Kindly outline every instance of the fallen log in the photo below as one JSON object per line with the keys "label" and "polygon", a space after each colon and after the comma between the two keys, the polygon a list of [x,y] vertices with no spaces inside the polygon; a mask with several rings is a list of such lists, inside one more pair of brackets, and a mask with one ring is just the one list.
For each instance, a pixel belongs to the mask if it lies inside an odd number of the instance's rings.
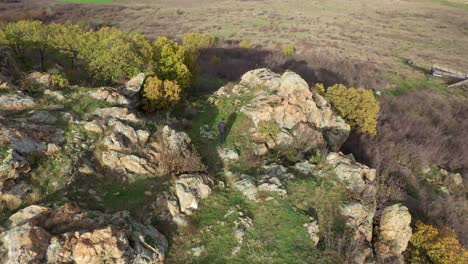
{"label": "fallen log", "polygon": [[452,70],[448,68],[439,66],[437,65],[433,65],[430,73],[431,75],[439,77],[447,77],[465,80],[466,79],[468,79],[468,73],[464,73]]}
{"label": "fallen log", "polygon": [[464,85],[468,85],[468,79],[462,81],[449,85],[448,88],[451,88],[460,86]]}

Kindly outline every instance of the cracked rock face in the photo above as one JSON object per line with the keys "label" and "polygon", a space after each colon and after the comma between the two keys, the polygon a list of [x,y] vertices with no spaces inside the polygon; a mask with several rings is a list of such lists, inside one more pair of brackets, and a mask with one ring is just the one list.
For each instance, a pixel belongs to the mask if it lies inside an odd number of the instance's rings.
{"label": "cracked rock face", "polygon": [[163,263],[168,244],[166,238],[151,225],[144,225],[136,221],[125,212],[121,212],[110,215],[97,212],[89,212],[67,205],[57,208],[52,208],[34,205],[18,211],[8,219],[8,228],[0,236],[1,261],[6,264],[21,263],[115,263],[151,264]]}
{"label": "cracked rock face", "polygon": [[393,257],[400,257],[403,252],[406,248],[411,237],[412,231],[410,226],[411,220],[411,216],[407,208],[401,204],[396,204],[386,208],[383,210],[378,229],[377,242],[375,246],[378,258],[382,260]]}
{"label": "cracked rock face", "polygon": [[[229,91],[224,87],[217,92],[212,99],[216,104],[217,98],[247,95],[252,99],[239,110],[250,118],[255,127],[252,132],[252,140],[258,145],[263,145],[270,149],[280,148],[297,150],[299,156],[313,150],[329,149],[333,151],[337,151],[349,135],[350,127],[340,116],[334,114],[329,104],[318,94],[312,92],[306,82],[298,75],[292,72],[287,72],[282,75],[276,74],[267,69],[256,69],[243,75],[239,84],[235,86]],[[265,126],[274,131],[273,135],[264,134]],[[265,154],[265,151],[259,151],[258,154]]]}

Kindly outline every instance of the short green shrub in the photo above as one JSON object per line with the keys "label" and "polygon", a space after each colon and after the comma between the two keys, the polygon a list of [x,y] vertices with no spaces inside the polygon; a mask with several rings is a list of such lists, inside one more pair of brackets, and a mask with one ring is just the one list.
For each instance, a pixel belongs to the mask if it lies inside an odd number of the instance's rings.
{"label": "short green shrub", "polygon": [[64,75],[60,74],[51,74],[49,78],[49,85],[54,88],[57,89],[63,89],[70,86],[70,84],[68,80]]}
{"label": "short green shrub", "polygon": [[295,52],[295,47],[291,44],[286,44],[282,46],[282,53],[287,56],[292,56]]}
{"label": "short green shrub", "polygon": [[216,38],[212,36],[207,34],[195,33],[188,33],[184,35],[183,40],[183,45],[185,48],[192,49],[197,49],[210,47],[214,46],[216,42]]}
{"label": "short green shrub", "polygon": [[242,48],[246,49],[250,48],[251,45],[250,44],[247,40],[243,40],[239,43],[239,47]]}
{"label": "short green shrub", "polygon": [[326,98],[337,111],[339,115],[343,117],[353,128],[356,128],[363,133],[367,133],[371,135],[377,135],[377,120],[380,108],[380,105],[371,90],[360,88],[347,87],[341,84],[337,84],[327,88],[325,95]]}
{"label": "short green shrub", "polygon": [[210,63],[213,64],[219,64],[221,62],[221,58],[220,57],[215,55],[216,56],[214,56],[210,59]]}
{"label": "short green shrub", "polygon": [[156,76],[151,76],[153,77],[148,77],[144,84],[143,91],[143,109],[148,112],[153,112],[159,109],[169,108],[179,102],[181,98],[181,94],[182,90],[176,81],[166,80],[161,80]]}
{"label": "short green shrub", "polygon": [[323,84],[321,83],[316,83],[313,87],[319,94],[323,96],[325,93],[325,88]]}

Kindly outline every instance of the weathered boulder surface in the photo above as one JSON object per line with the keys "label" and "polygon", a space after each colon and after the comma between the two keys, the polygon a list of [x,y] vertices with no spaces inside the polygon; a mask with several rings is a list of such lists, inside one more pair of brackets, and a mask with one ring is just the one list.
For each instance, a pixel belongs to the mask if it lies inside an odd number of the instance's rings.
{"label": "weathered boulder surface", "polygon": [[35,106],[35,102],[33,98],[26,95],[16,94],[8,94],[6,95],[1,95],[0,98],[0,111],[19,111],[33,108]]}
{"label": "weathered boulder surface", "polygon": [[346,251],[346,256],[349,262],[359,264],[373,262],[374,258],[373,251],[373,222],[376,211],[376,191],[375,180],[376,174],[375,170],[368,167],[355,161],[351,158],[340,153],[330,152],[326,158],[326,162],[336,176],[337,180],[341,182],[349,192],[350,200],[341,207],[341,212],[346,224],[351,230],[353,235]]}
{"label": "weathered boulder surface", "polygon": [[211,192],[212,188],[214,184],[212,179],[208,175],[204,174],[197,174],[191,175],[185,174],[187,175],[181,175],[177,178],[176,183],[176,194],[179,201],[181,211],[186,214],[189,215],[193,214],[194,211],[198,209],[198,205],[201,199],[208,197]]}
{"label": "weathered boulder surface", "polygon": [[211,99],[216,105],[222,97],[243,97],[248,100],[246,104],[240,107],[240,111],[252,121],[254,128],[250,130],[252,141],[256,144],[257,154],[262,155],[267,153],[261,149],[273,149],[277,148],[297,151],[298,156],[311,151],[327,149],[337,151],[348,136],[350,131],[350,126],[339,116],[334,114],[330,106],[323,97],[316,93],[312,92],[307,83],[298,75],[289,71],[281,75],[276,74],[267,69],[259,69],[250,71],[243,75],[240,82],[233,87],[227,86],[220,88]]}
{"label": "weathered boulder surface", "polygon": [[391,258],[397,259],[401,259],[401,254],[405,251],[412,234],[412,230],[410,226],[411,220],[411,216],[407,208],[401,204],[396,204],[383,209],[377,232],[377,241],[375,245],[375,249],[378,259],[383,260]]}
{"label": "weathered boulder surface", "polygon": [[130,104],[130,100],[125,96],[116,91],[116,89],[111,87],[102,87],[97,89],[96,89],[88,93],[90,97],[107,102],[111,104],[126,106]]}
{"label": "weathered boulder surface", "polygon": [[119,263],[150,264],[163,263],[168,244],[167,240],[157,229],[150,225],[144,225],[136,221],[125,211],[110,215],[97,212],[89,212],[67,205],[57,208],[52,208],[33,205],[19,211],[10,217],[8,221],[8,228],[0,236],[0,256],[4,264],[22,263]]}

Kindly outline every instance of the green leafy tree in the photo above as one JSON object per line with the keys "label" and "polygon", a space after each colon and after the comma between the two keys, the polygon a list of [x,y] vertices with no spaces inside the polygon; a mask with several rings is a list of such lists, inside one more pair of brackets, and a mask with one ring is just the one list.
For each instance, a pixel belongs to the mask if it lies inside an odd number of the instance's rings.
{"label": "green leafy tree", "polygon": [[71,59],[71,65],[72,69],[76,69],[76,64],[79,56],[85,48],[86,44],[88,43],[87,39],[87,35],[84,29],[81,26],[68,22],[64,24],[50,24],[52,34],[51,39],[51,46],[67,57]]}
{"label": "green leafy tree", "polygon": [[341,84],[337,84],[328,88],[325,94],[325,97],[343,118],[354,128],[356,128],[362,132],[372,135],[377,135],[377,120],[380,108],[379,103],[374,96],[371,90],[360,88],[347,87]]}
{"label": "green leafy tree", "polygon": [[90,34],[86,39],[88,45],[81,51],[88,63],[88,67],[95,79],[105,82],[116,81],[120,79],[129,78],[142,71],[149,69],[151,64],[152,50],[150,44],[143,35],[126,33],[122,31],[112,28],[102,28],[94,34]]}
{"label": "green leafy tree", "polygon": [[152,76],[147,78],[144,84],[143,89],[143,109],[148,112],[153,112],[159,109],[163,109],[168,108],[176,104],[180,101],[181,97],[182,91],[180,87],[176,81],[166,80],[161,80],[156,76]]}
{"label": "green leafy tree", "polygon": [[215,37],[207,34],[195,33],[188,33],[184,35],[183,41],[183,45],[185,50],[184,62],[192,76],[191,83],[195,86],[199,86],[199,78],[200,68],[198,63],[199,53],[199,49],[204,48],[210,47],[214,46],[216,41]]}
{"label": "green leafy tree", "polygon": [[[181,46],[165,37],[159,37],[153,44],[153,51],[154,71],[158,77],[164,80],[175,80],[180,87],[184,90],[188,88],[192,83],[192,75],[186,63],[188,61],[186,51],[183,46]],[[194,60],[192,57],[190,60]]]}

